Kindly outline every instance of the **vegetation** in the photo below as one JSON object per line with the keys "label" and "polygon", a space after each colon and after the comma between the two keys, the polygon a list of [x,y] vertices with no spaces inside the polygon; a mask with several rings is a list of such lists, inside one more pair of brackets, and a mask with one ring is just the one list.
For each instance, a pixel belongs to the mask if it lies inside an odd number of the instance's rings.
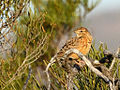
{"label": "vegetation", "polygon": [[[9,90],[19,90],[23,89],[32,90],[38,90],[40,89],[47,90],[47,84],[48,86],[46,75],[44,71],[50,59],[54,56],[57,51],[58,46],[63,36],[67,33],[68,37],[70,37],[72,28],[76,25],[77,25],[81,26],[84,20],[86,15],[95,8],[99,1],[94,2],[89,5],[89,0],[1,0],[0,3],[0,43],[1,41],[0,48],[1,57],[0,60],[0,89]],[[90,90],[88,89],[96,90],[103,89],[107,90],[109,86],[101,79],[89,70],[90,69],[86,67],[74,78],[74,82],[77,88],[80,89],[84,90],[85,89]],[[51,84],[53,90],[57,90],[62,88],[66,89],[66,72],[60,67],[59,67],[57,63],[54,63],[50,69],[50,73],[52,84],[52,86]],[[108,48],[107,47],[106,45],[100,44],[98,49],[95,48],[95,43],[93,43],[93,49],[92,47],[88,56],[90,58],[99,60],[104,57],[103,50]],[[116,67],[118,62],[115,65],[113,72],[114,72]],[[84,12],[82,12],[82,9],[84,9]],[[9,35],[13,36],[15,37],[9,37],[11,36]],[[105,65],[108,66],[108,64]]]}

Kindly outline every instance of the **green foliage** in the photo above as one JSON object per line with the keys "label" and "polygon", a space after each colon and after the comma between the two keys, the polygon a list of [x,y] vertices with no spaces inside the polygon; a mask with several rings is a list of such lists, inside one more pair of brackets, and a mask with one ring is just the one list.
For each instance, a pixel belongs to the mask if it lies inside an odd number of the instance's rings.
{"label": "green foliage", "polygon": [[[55,24],[56,26],[57,33],[59,33],[59,30],[61,30],[61,28],[64,28],[65,31],[67,26],[68,28],[69,26],[69,30],[71,29],[76,22],[80,21],[81,24],[82,20],[80,19],[84,18],[82,14],[83,13],[81,9],[82,9],[82,7],[86,9],[83,11],[87,12],[85,11],[89,12],[94,9],[97,4],[98,4],[100,0],[95,1],[97,2],[92,2],[92,4],[91,5],[87,4],[90,2],[87,0],[39,0],[41,1],[37,0],[32,0],[32,2],[34,6],[39,12],[42,11],[47,13],[46,16],[46,23],[49,24]],[[85,15],[88,13],[84,13]],[[81,18],[78,17],[83,17]],[[78,10],[80,11],[77,11]]]}
{"label": "green foliage", "polygon": [[28,4],[29,0],[1,0],[0,3],[0,22],[1,26],[0,27],[0,32],[4,26],[5,29],[5,27],[10,25],[14,23],[15,20],[19,17],[21,13],[23,8]]}
{"label": "green foliage", "polygon": [[[37,13],[41,13],[42,12],[46,14],[45,17],[45,21],[43,27],[44,25],[45,30],[47,30],[47,32],[53,28],[53,33],[51,37],[51,43],[49,43],[48,49],[46,53],[43,58],[44,59],[46,59],[46,56],[48,61],[56,52],[55,48],[59,48],[57,47],[62,37],[63,36],[67,34],[72,30],[73,26],[78,25],[80,25],[81,27],[82,19],[86,18],[83,16],[86,15],[91,11],[93,10],[100,0],[96,0],[96,2],[92,2],[92,4],[91,5],[87,4],[90,2],[88,0],[84,1],[86,0],[31,0],[32,2],[32,6],[33,4],[34,9]],[[88,13],[84,13],[84,15],[81,14],[83,14],[82,10],[82,8],[86,8],[84,9],[85,10],[83,11]],[[70,36],[71,35],[67,36],[70,37]]]}
{"label": "green foliage", "polygon": [[[49,40],[48,38],[50,34],[44,31],[43,30],[44,14],[35,14],[32,17],[33,13],[31,12],[29,12],[28,17],[25,13],[25,16],[20,17],[19,20],[18,25],[17,22],[15,26],[13,26],[13,27],[16,32],[17,40],[16,44],[15,45],[16,50],[17,48],[17,52],[13,52],[11,53],[11,57],[7,58],[7,60],[6,61],[2,60],[0,60],[1,61],[0,72],[1,73],[0,78],[0,84],[1,88],[6,90],[7,89],[18,89],[16,88],[22,89],[25,81],[28,74],[28,66],[35,62],[38,58],[46,52],[47,48],[48,40]],[[32,79],[30,83],[33,83],[33,81]],[[28,88],[32,87],[31,84]],[[18,78],[21,77],[20,79]]]}
{"label": "green foliage", "polygon": [[[80,72],[80,73],[77,74],[74,78],[74,82],[77,88],[81,90],[90,90],[88,89],[95,90],[102,90],[100,89],[105,90],[110,90],[108,89],[109,87],[109,86],[104,80],[99,77],[94,73],[87,67],[83,68]],[[53,77],[52,79],[52,83],[54,83],[54,84],[57,83],[56,87],[60,88],[63,88],[61,87],[60,86],[65,86],[64,87],[64,89],[67,89],[66,84],[66,73],[62,68],[58,67],[57,66],[59,65],[55,64],[51,66],[53,67],[51,69],[50,67],[50,72],[51,72],[54,78]],[[103,51],[107,49],[106,47],[106,43],[104,46],[102,43],[98,46],[98,49],[96,49],[94,45],[96,44],[93,44],[91,49],[88,55],[88,57],[95,60],[99,60],[104,57]],[[115,71],[117,66],[115,64],[115,66],[112,72],[114,74]],[[57,79],[55,83],[54,79],[55,78]],[[109,64],[104,65],[106,66]],[[117,63],[119,62],[118,60]],[[58,85],[59,85],[59,87],[57,86]]]}
{"label": "green foliage", "polygon": [[[46,16],[48,22],[51,22],[57,24],[57,25],[61,24],[65,25],[63,24],[67,24],[71,26],[72,25],[73,25],[75,18],[76,14],[75,16],[75,11],[78,6],[80,2],[79,0],[73,1],[68,0],[65,2],[62,0],[56,0],[58,1],[50,0],[52,1],[49,0],[47,3],[47,7],[45,7],[45,11],[46,10],[48,14],[47,17]],[[47,9],[48,8],[50,9]]]}

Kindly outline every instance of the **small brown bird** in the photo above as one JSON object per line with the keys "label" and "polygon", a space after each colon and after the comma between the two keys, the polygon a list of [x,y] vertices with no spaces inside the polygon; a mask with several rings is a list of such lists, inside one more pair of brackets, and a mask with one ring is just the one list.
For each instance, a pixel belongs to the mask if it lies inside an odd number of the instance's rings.
{"label": "small brown bird", "polygon": [[70,71],[75,72],[73,71],[71,70],[74,70],[76,67],[75,73],[76,71],[76,70],[80,70],[80,68],[82,68],[85,64],[85,62],[79,58],[77,54],[73,53],[72,53],[69,55],[68,55],[67,59],[63,60],[62,58],[67,50],[72,49],[78,49],[82,54],[86,55],[89,51],[91,47],[92,41],[92,37],[88,30],[86,28],[82,27],[81,28],[77,28],[74,32],[76,33],[76,37],[74,37],[66,42],[65,44],[57,54],[57,60],[60,65],[61,66],[63,67],[65,71],[70,72],[72,72]]}

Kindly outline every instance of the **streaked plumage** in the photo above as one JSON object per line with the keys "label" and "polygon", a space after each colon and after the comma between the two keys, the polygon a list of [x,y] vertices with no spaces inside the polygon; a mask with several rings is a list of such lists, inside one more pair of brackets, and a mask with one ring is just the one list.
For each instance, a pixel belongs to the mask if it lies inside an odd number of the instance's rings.
{"label": "streaked plumage", "polygon": [[57,61],[59,62],[60,66],[62,66],[67,72],[71,72],[71,69],[74,69],[76,67],[78,69],[84,66],[85,64],[83,60],[80,60],[78,56],[76,55],[78,54],[73,53],[69,55],[68,55],[67,59],[63,60],[62,58],[67,50],[72,49],[70,48],[78,49],[82,54],[86,55],[89,51],[91,47],[92,41],[92,37],[91,35],[86,28],[82,27],[81,28],[77,28],[74,32],[76,33],[76,37],[74,37],[66,42],[65,44],[57,54]]}

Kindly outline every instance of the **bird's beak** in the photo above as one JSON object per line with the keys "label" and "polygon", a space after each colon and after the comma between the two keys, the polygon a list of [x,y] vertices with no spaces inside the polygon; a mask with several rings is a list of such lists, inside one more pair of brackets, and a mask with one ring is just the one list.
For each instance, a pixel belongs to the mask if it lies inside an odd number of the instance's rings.
{"label": "bird's beak", "polygon": [[77,30],[74,30],[74,33],[77,33]]}

